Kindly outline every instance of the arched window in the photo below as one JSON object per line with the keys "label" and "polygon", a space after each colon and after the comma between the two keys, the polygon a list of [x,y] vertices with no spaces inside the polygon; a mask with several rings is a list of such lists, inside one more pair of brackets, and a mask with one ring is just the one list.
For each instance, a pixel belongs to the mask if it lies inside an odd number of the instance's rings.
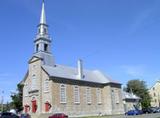
{"label": "arched window", "polygon": [[153,87],[153,90],[155,90],[155,87]]}
{"label": "arched window", "polygon": [[86,89],[86,96],[87,104],[91,104],[91,90],[88,86]]}
{"label": "arched window", "polygon": [[40,51],[39,50],[39,44],[36,44],[36,52]]}
{"label": "arched window", "polygon": [[47,33],[47,29],[45,28],[44,27],[44,32],[42,33],[46,34]]}
{"label": "arched window", "polygon": [[78,86],[74,86],[74,103],[80,103],[80,98],[79,91],[79,87]]}
{"label": "arched window", "polygon": [[115,100],[116,104],[119,104],[120,98],[120,93],[118,89],[116,89],[115,92]]}
{"label": "arched window", "polygon": [[32,88],[31,86],[32,90],[34,90],[36,89],[36,76],[34,74],[32,77]]}
{"label": "arched window", "polygon": [[100,104],[102,103],[101,95],[102,93],[101,94],[101,89],[99,88],[97,88],[97,103]]}
{"label": "arched window", "polygon": [[28,88],[29,88],[27,84],[24,86],[24,96],[28,96]]}
{"label": "arched window", "polygon": [[60,103],[66,103],[66,85],[62,84],[60,86]]}
{"label": "arched window", "polygon": [[115,92],[112,88],[111,93],[111,97],[112,109],[116,109],[115,102],[115,98],[116,100],[115,96],[116,98]]}
{"label": "arched window", "polygon": [[48,44],[44,44],[44,51],[48,51]]}
{"label": "arched window", "polygon": [[44,82],[44,92],[48,92],[49,90],[49,80],[47,78]]}
{"label": "arched window", "polygon": [[38,33],[42,32],[41,31],[40,27],[38,30]]}
{"label": "arched window", "polygon": [[156,98],[155,100],[155,104],[157,102]]}

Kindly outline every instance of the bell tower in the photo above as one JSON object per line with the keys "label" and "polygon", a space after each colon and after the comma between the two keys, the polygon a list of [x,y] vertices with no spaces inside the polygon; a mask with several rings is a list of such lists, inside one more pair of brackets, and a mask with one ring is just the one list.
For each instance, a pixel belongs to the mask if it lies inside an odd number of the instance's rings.
{"label": "bell tower", "polygon": [[42,8],[41,13],[40,22],[38,26],[37,27],[38,31],[37,29],[37,34],[35,39],[34,42],[34,56],[38,56],[38,57],[42,58],[44,63],[43,64],[52,66],[54,65],[53,61],[54,63],[53,57],[51,51],[51,43],[52,41],[48,33],[48,26],[46,20],[45,9],[45,5],[44,0],[43,0],[42,4]]}

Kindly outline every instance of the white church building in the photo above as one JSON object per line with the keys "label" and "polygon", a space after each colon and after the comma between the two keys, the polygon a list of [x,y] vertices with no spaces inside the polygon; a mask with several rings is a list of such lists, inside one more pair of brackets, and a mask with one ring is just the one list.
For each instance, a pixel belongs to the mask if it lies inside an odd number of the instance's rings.
{"label": "white church building", "polygon": [[45,14],[44,1],[42,4],[42,8],[40,22],[38,26],[38,32],[34,41],[34,51],[33,55],[28,62],[28,70],[26,74],[21,83],[24,85],[23,92],[23,102],[24,112],[34,115],[48,114],[55,113],[64,113],[70,116],[85,116],[89,115],[91,116],[100,114],[107,115],[116,114],[120,114],[124,113],[124,108],[122,100],[121,84],[115,81],[114,81],[103,73],[98,70],[88,70],[83,68],[82,60],[78,60],[77,67],[71,67],[55,63],[55,59],[51,51],[52,40],[51,39],[48,32],[48,27]]}

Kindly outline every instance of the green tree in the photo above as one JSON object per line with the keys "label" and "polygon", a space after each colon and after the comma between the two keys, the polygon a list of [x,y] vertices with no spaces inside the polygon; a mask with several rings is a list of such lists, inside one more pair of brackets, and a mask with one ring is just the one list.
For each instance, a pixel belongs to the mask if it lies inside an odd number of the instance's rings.
{"label": "green tree", "polygon": [[136,95],[140,97],[142,99],[140,101],[142,108],[146,108],[150,106],[151,98],[148,91],[147,86],[145,81],[142,81],[138,79],[134,79],[136,80],[132,80],[128,81],[127,86],[125,90],[128,92],[132,92]]}
{"label": "green tree", "polygon": [[15,94],[11,95],[12,100],[11,105],[12,103],[12,108],[13,108],[19,111],[23,110],[22,102],[23,90],[23,85],[22,84],[18,84],[17,87],[17,89],[18,93],[13,93]]}

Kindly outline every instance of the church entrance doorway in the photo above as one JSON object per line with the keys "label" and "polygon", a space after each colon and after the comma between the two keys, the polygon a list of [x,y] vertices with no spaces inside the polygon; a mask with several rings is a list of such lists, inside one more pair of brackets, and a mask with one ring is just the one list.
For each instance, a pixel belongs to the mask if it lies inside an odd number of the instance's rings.
{"label": "church entrance doorway", "polygon": [[51,106],[51,104],[47,101],[45,104],[45,112],[48,112],[50,110]]}
{"label": "church entrance doorway", "polygon": [[30,109],[30,106],[29,105],[25,105],[24,109],[25,113],[28,113]]}
{"label": "church entrance doorway", "polygon": [[37,104],[36,100],[33,100],[32,103],[32,113],[35,113],[37,109]]}

